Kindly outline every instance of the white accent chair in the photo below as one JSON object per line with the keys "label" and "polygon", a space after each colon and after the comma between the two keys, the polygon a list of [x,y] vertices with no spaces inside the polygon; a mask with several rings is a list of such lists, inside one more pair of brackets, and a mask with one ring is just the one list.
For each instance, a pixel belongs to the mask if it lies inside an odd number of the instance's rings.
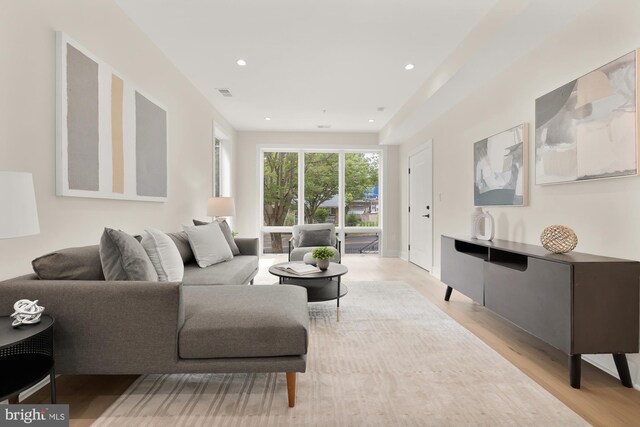
{"label": "white accent chair", "polygon": [[332,262],[341,263],[341,242],[337,237],[334,224],[328,223],[324,223],[322,224],[312,224],[298,225],[293,227],[292,237],[289,241],[289,261],[303,261],[304,255],[313,251],[317,248],[323,246],[300,246],[300,242],[301,232],[304,230],[322,230],[329,229],[331,237],[331,246],[336,248],[335,254],[331,260]]}

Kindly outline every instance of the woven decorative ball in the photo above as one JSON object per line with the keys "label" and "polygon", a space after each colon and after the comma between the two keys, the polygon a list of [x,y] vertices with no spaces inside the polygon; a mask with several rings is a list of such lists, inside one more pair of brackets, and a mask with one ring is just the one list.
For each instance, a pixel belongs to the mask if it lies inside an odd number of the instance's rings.
{"label": "woven decorative ball", "polygon": [[577,236],[573,230],[567,227],[560,225],[552,225],[544,229],[540,237],[541,242],[543,247],[553,253],[566,253],[572,251],[577,246],[578,240]]}

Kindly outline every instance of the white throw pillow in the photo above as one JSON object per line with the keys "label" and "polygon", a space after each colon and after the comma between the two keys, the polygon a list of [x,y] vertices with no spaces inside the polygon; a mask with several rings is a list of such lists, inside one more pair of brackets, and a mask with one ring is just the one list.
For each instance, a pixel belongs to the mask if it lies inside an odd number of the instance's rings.
{"label": "white throw pillow", "polygon": [[184,231],[187,233],[190,245],[194,253],[198,265],[202,268],[233,259],[233,254],[217,221],[215,221],[210,224],[201,226],[183,226]]}
{"label": "white throw pillow", "polygon": [[184,272],[184,265],[180,254],[173,240],[166,234],[158,230],[151,228],[146,228],[141,243],[147,253],[158,275],[158,281],[178,282],[183,280]]}

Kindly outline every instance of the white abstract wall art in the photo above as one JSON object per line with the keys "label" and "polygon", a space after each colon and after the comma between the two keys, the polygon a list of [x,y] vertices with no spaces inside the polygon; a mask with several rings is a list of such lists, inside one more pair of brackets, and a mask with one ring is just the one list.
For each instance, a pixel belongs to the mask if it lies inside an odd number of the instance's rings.
{"label": "white abstract wall art", "polygon": [[101,198],[163,202],[167,200],[167,113],[165,109],[133,84],[64,33],[57,32],[57,90],[56,191],[58,196]]}
{"label": "white abstract wall art", "polygon": [[527,205],[528,187],[528,125],[524,123],[510,129],[474,143],[474,206],[494,206],[498,205],[513,206],[523,206]]}
{"label": "white abstract wall art", "polygon": [[536,184],[551,184],[617,177],[634,176],[638,174],[637,122],[637,89],[636,54],[635,50],[537,99],[535,105],[536,122],[535,137],[536,157],[535,162]]}

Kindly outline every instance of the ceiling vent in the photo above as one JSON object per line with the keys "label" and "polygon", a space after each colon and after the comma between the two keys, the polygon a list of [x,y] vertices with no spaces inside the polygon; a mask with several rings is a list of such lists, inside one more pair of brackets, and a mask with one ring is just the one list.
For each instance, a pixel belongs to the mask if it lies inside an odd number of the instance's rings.
{"label": "ceiling vent", "polygon": [[232,95],[229,89],[227,88],[219,88],[217,89],[222,96],[227,97],[232,97]]}
{"label": "ceiling vent", "polygon": [[317,128],[322,129],[327,129],[331,128],[331,125],[325,124],[324,124],[317,125]]}

